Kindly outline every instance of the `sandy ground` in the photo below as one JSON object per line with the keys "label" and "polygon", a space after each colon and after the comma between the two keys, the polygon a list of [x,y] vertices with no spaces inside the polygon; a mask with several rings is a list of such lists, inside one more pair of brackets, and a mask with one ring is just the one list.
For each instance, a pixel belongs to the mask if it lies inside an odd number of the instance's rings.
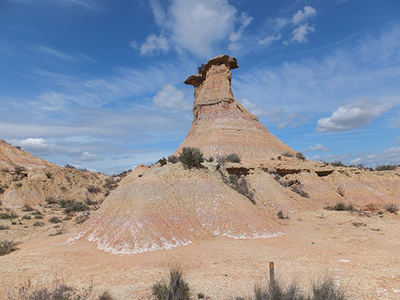
{"label": "sandy ground", "polygon": [[72,245],[64,244],[68,237],[73,235],[73,228],[69,233],[51,237],[43,234],[37,234],[21,243],[18,250],[0,258],[0,299],[6,299],[6,290],[10,290],[30,279],[36,284],[50,285],[56,279],[63,279],[69,284],[79,287],[88,287],[92,281],[95,295],[107,289],[117,299],[150,299],[150,286],[167,275],[170,266],[179,265],[182,269],[194,295],[201,292],[211,299],[228,299],[234,296],[243,296],[250,295],[255,283],[265,281],[268,273],[268,261],[274,261],[277,276],[289,281],[295,280],[302,287],[309,288],[313,279],[323,277],[327,274],[333,276],[336,282],[347,290],[352,299],[400,299],[400,216],[387,213],[381,215],[362,216],[356,213],[320,210],[292,214],[289,220],[281,220],[287,233],[281,237],[253,240],[235,240],[223,238],[216,238],[202,241],[184,247],[127,256],[113,255],[98,251],[93,243],[79,241]]}

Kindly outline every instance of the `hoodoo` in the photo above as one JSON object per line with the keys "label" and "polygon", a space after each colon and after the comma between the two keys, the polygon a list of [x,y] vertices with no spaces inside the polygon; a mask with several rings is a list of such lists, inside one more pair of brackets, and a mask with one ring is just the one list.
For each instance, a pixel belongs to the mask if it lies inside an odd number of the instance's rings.
{"label": "hoodoo", "polygon": [[295,152],[289,147],[269,132],[261,123],[256,116],[252,114],[242,105],[235,100],[231,87],[231,70],[238,67],[237,60],[227,55],[220,55],[213,58],[201,67],[200,73],[188,77],[185,83],[194,86],[194,95],[193,122],[187,137],[180,146],[177,151],[178,154],[183,147],[195,147],[200,149],[207,157],[221,155],[226,155],[232,153],[236,153],[241,157],[243,161],[255,161],[259,162],[265,159],[273,157],[285,152]]}

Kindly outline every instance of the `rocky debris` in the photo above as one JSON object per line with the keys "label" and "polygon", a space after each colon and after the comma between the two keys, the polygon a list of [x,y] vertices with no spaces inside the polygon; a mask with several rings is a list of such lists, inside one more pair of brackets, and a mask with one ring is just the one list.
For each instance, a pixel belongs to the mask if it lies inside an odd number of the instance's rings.
{"label": "rocky debris", "polygon": [[202,68],[200,73],[189,77],[184,83],[194,86],[194,94],[193,121],[192,126],[186,138],[178,149],[176,154],[180,153],[183,147],[195,147],[200,149],[206,157],[215,157],[219,155],[228,155],[232,153],[236,153],[245,161],[259,162],[286,152],[296,154],[292,149],[270,133],[259,121],[257,117],[252,114],[242,105],[235,100],[233,94],[231,87],[231,70],[238,67],[236,59],[227,55],[220,55],[208,61]]}

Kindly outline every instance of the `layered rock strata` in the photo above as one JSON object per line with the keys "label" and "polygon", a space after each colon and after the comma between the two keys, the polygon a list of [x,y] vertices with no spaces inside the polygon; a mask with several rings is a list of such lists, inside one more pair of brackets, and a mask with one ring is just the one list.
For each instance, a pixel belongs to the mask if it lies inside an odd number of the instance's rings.
{"label": "layered rock strata", "polygon": [[236,153],[245,161],[261,161],[278,155],[285,152],[295,152],[289,147],[269,132],[259,121],[257,117],[252,114],[242,105],[235,100],[231,87],[231,69],[239,68],[236,59],[227,55],[220,55],[210,60],[201,68],[201,72],[188,78],[185,83],[194,87],[193,123],[187,137],[180,146],[175,154],[179,154],[183,147],[194,147],[198,148],[208,157]]}

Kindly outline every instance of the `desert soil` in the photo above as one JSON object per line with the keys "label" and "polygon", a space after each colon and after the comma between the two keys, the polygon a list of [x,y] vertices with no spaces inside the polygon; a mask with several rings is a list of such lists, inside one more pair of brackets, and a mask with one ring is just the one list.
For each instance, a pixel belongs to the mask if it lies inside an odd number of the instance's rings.
{"label": "desert soil", "polygon": [[117,299],[151,299],[150,286],[166,276],[171,266],[180,266],[192,290],[193,295],[201,292],[211,299],[228,299],[232,297],[250,295],[255,283],[267,281],[269,260],[275,263],[276,275],[287,281],[295,281],[304,288],[310,288],[312,280],[328,275],[332,276],[337,284],[346,289],[352,299],[400,299],[400,216],[388,213],[363,215],[357,213],[320,210],[293,213],[289,220],[279,220],[287,234],[269,239],[237,240],[225,238],[211,238],[183,247],[132,255],[113,255],[98,250],[93,243],[79,241],[74,244],[65,244],[66,240],[77,232],[78,228],[69,226],[66,234],[48,236],[48,228],[37,228],[35,232],[21,238],[21,231],[16,230],[0,231],[0,239],[4,238],[22,240],[18,250],[0,258],[0,299],[6,299],[6,290],[10,291],[30,279],[36,285],[51,285],[57,279],[63,279],[67,283],[76,287],[89,287],[92,283],[96,296],[107,289]]}

